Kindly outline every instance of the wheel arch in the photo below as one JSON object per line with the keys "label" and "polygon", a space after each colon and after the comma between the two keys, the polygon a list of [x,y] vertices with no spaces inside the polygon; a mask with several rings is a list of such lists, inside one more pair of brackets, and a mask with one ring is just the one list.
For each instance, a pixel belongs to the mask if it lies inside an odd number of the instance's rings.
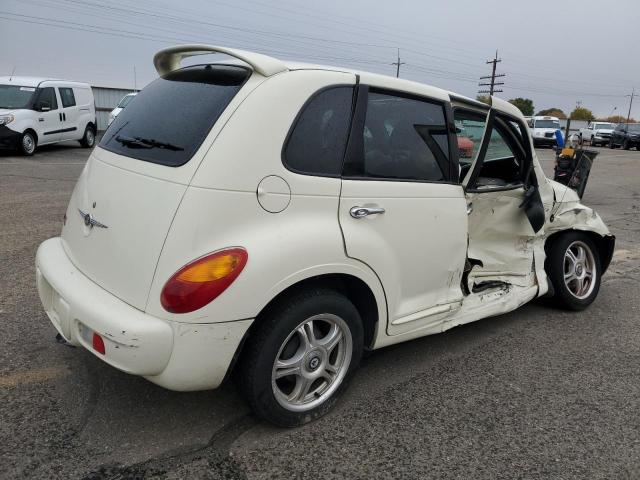
{"label": "wheel arch", "polygon": [[380,311],[386,312],[386,304],[380,305],[380,299],[376,299],[373,289],[363,279],[348,273],[326,273],[304,278],[286,287],[271,299],[261,310],[252,324],[246,332],[237,348],[229,367],[225,379],[230,376],[243,352],[244,346],[269,311],[289,296],[297,292],[314,288],[327,288],[339,292],[352,302],[358,311],[363,322],[365,348],[371,349],[375,343],[381,324],[386,322],[386,316],[381,319]]}
{"label": "wheel arch", "polygon": [[26,133],[30,133],[34,135],[36,142],[36,146],[38,145],[39,141],[38,133],[37,132],[34,128],[30,127],[28,127],[23,130],[23,135]]}
{"label": "wheel arch", "polygon": [[608,268],[612,259],[615,245],[615,236],[610,234],[603,235],[595,231],[576,228],[571,228],[555,232],[548,237],[545,242],[545,253],[548,255],[549,250],[555,241],[565,234],[572,232],[579,232],[588,236],[594,243],[597,247],[602,270],[601,274],[604,274]]}

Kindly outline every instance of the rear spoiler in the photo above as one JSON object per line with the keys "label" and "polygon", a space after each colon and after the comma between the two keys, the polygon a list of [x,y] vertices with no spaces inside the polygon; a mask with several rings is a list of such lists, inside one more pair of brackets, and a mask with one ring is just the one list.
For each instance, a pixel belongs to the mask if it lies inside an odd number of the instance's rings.
{"label": "rear spoiler", "polygon": [[160,76],[164,75],[179,68],[182,59],[193,56],[216,53],[222,53],[238,59],[246,63],[256,72],[266,77],[288,70],[287,66],[279,60],[266,55],[247,51],[202,44],[188,44],[186,45],[179,45],[162,50],[155,54],[154,59],[154,65]]}

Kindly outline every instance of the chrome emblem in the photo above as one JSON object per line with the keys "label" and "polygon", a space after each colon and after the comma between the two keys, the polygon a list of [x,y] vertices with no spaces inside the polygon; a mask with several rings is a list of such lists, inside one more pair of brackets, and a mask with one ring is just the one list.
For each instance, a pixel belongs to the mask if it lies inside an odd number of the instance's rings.
{"label": "chrome emblem", "polygon": [[107,226],[96,220],[93,217],[90,213],[86,213],[79,209],[78,210],[80,215],[83,219],[85,226],[86,226],[90,228],[96,227],[103,228],[108,228]]}

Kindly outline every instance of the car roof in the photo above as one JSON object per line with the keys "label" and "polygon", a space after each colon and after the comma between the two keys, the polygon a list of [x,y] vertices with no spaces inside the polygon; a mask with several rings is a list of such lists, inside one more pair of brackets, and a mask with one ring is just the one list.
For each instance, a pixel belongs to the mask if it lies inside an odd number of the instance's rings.
{"label": "car roof", "polygon": [[7,85],[14,85],[32,87],[37,87],[46,82],[53,82],[67,84],[75,86],[89,87],[89,84],[85,83],[65,80],[53,78],[43,77],[19,76],[0,76],[0,84]]}
{"label": "car roof", "polygon": [[[187,44],[185,45],[178,45],[161,50],[154,55],[154,64],[157,71],[161,76],[179,68],[182,60],[186,58],[199,55],[221,53],[232,57],[248,65],[258,74],[267,77],[294,70],[320,70],[355,74],[360,76],[364,83],[374,85],[379,88],[387,88],[420,95],[424,95],[444,101],[453,100],[462,101],[476,105],[482,105],[477,100],[443,89],[423,83],[408,80],[387,75],[378,74],[355,69],[299,62],[286,62],[270,56],[255,52],[205,44]],[[517,108],[492,96],[492,107],[522,118],[522,114]]]}

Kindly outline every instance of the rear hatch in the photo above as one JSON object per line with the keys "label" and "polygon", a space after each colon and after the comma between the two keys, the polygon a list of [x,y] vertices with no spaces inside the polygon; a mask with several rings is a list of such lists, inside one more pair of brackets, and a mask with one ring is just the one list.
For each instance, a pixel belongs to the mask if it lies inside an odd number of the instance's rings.
{"label": "rear hatch", "polygon": [[92,154],[75,188],[66,213],[66,222],[62,232],[63,245],[67,254],[76,267],[104,289],[136,308],[144,309],[160,253],[174,216],[192,176],[218,130],[240,101],[238,93],[252,73],[244,67],[219,65],[199,65],[174,71],[156,80],[138,94],[113,122]]}

